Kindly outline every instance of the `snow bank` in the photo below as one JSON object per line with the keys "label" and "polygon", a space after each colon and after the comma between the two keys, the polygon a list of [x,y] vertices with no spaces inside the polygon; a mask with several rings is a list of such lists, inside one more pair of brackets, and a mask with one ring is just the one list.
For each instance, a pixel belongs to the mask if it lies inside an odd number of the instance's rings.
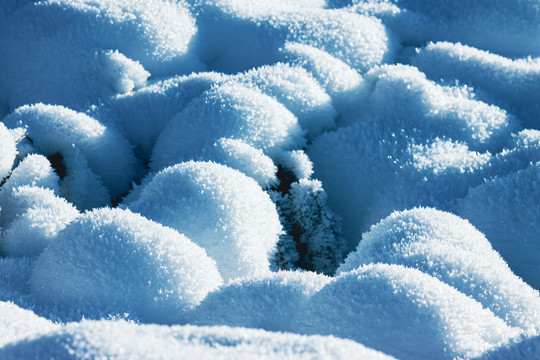
{"label": "snow bank", "polygon": [[252,146],[262,149],[266,154],[273,158],[284,150],[302,147],[305,143],[301,129],[295,116],[275,99],[256,90],[232,83],[213,88],[192,101],[178,114],[170,121],[158,138],[153,150],[151,167],[153,171],[158,171],[164,167],[184,161],[195,159],[199,156],[202,149],[211,145],[220,138],[231,138],[241,140]]}
{"label": "snow bank", "polygon": [[367,231],[369,227],[395,210],[402,210],[416,206],[429,206],[444,209],[451,208],[456,199],[465,197],[470,187],[478,185],[483,181],[485,174],[484,169],[490,166],[491,154],[472,151],[463,143],[437,138],[427,139],[421,134],[415,139],[413,129],[409,135],[398,126],[394,129],[376,119],[373,121],[360,122],[322,135],[308,148],[307,152],[314,164],[315,177],[321,180],[328,195],[329,206],[343,219],[343,235],[347,238],[349,251],[355,249],[363,232]]}
{"label": "snow bank", "polygon": [[175,229],[184,234],[201,247],[217,262],[220,273],[226,281],[233,278],[260,275],[269,271],[269,257],[274,250],[278,237],[281,232],[281,226],[275,206],[267,195],[255,181],[242,173],[226,166],[210,162],[187,162],[167,168],[156,175],[142,190],[138,199],[128,206],[132,211],[140,213],[148,218]]}
{"label": "snow bank", "polygon": [[143,88],[127,94],[122,94],[110,99],[95,110],[96,118],[106,124],[113,124],[124,132],[129,141],[135,146],[136,154],[141,158],[146,160],[150,159],[152,149],[158,136],[169,121],[191,101],[205,91],[210,89],[213,85],[225,81],[226,77],[216,73],[194,73],[188,76],[179,76],[156,82]]}
{"label": "snow bank", "polygon": [[365,88],[365,83],[359,73],[341,60],[318,48],[300,43],[291,42],[287,42],[281,51],[286,61],[304,68],[321,84],[332,99],[333,104],[337,111],[341,113],[345,113],[353,109],[359,97],[364,96]]}
{"label": "snow bank", "polygon": [[469,84],[485,92],[492,101],[518,117],[524,127],[540,128],[538,117],[540,106],[537,95],[540,91],[540,58],[527,58],[514,60],[464,45],[445,42],[430,43],[425,47],[417,50],[416,55],[412,58],[411,63],[425,73],[429,77],[434,80],[442,79],[449,82],[455,80]]}
{"label": "snow bank", "polygon": [[12,303],[0,301],[0,350],[8,344],[20,341],[56,330],[60,327],[47,320],[38,316],[31,311],[23,309]]}
{"label": "snow bank", "polygon": [[127,210],[103,208],[86,213],[70,224],[42,254],[35,265],[30,284],[32,294],[38,301],[57,305],[60,312],[77,308],[85,318],[96,318],[127,313],[134,318],[144,322],[173,323],[181,319],[183,311],[196,305],[212,290],[222,283],[214,261],[207,257],[205,251],[175,231],[148,220]]}
{"label": "snow bank", "polygon": [[328,10],[310,6],[270,1],[206,0],[200,2],[201,6],[197,8],[197,24],[199,29],[196,48],[200,58],[212,69],[229,73],[241,71],[262,65],[275,63],[280,57],[279,50],[287,41],[294,41],[313,46],[327,52],[360,71],[365,71],[377,64],[390,59],[393,48],[385,29],[377,19],[339,10]]}
{"label": "snow bank", "polygon": [[184,73],[200,69],[202,65],[188,53],[191,40],[196,30],[193,17],[180,3],[156,0],[119,1],[103,0],[95,1],[49,0],[27,5],[12,15],[5,24],[0,40],[5,55],[0,60],[0,74],[3,79],[4,96],[8,97],[11,109],[30,103],[41,102],[64,105],[79,110],[101,98],[132,90],[143,85],[150,74],[146,70],[155,75]]}
{"label": "snow bank", "polygon": [[15,141],[12,136],[8,129],[0,121],[0,181],[9,174],[12,168],[17,152]]}
{"label": "snow bank", "polygon": [[423,45],[429,41],[445,41],[458,42],[510,57],[517,57],[536,56],[540,55],[540,9],[536,0],[526,0],[522,1],[508,0],[497,1],[495,5],[491,0],[470,1],[466,0],[445,1],[417,0],[371,0],[365,1],[354,0],[346,2],[354,4],[352,9],[363,14],[375,15],[399,38],[402,44],[413,45]]}
{"label": "snow bank", "polygon": [[323,132],[335,126],[335,118],[337,114],[332,104],[332,100],[318,82],[303,68],[282,63],[278,63],[273,65],[256,68],[234,77],[234,80],[247,87],[258,88],[264,93],[275,98],[291,111],[294,115],[298,117],[299,123],[306,132],[306,138],[311,139]]}
{"label": "snow bank", "polygon": [[503,176],[490,179],[476,187],[471,189],[466,197],[458,202],[457,213],[468,220],[487,236],[494,248],[501,253],[514,272],[535,288],[540,290],[540,266],[538,259],[540,252],[540,233],[538,227],[540,220],[540,205],[538,201],[540,197],[540,162],[523,169]]}
{"label": "snow bank", "polygon": [[189,316],[191,324],[202,325],[218,325],[237,326],[262,329],[270,331],[295,331],[291,327],[291,322],[295,317],[300,316],[298,309],[305,305],[309,298],[331,281],[330,277],[309,272],[301,272],[281,271],[276,273],[272,273],[264,276],[237,280],[209,294],[203,302]]}
{"label": "snow bank", "polygon": [[467,88],[441,86],[427,79],[425,75],[414,67],[402,65],[386,65],[372,70],[365,75],[365,80],[371,90],[367,98],[360,100],[358,105],[359,113],[353,121],[363,121],[373,117],[386,124],[395,132],[405,132],[411,136],[429,138],[441,137],[466,142],[472,150],[482,151],[488,150],[493,151],[501,150],[510,137],[511,132],[517,128],[516,120],[500,108],[486,104],[474,99]]}
{"label": "snow bank", "polygon": [[140,358],[179,359],[183,358],[198,359],[314,359],[349,359],[357,357],[376,360],[389,360],[393,358],[349,340],[329,337],[274,333],[250,329],[222,327],[212,327],[139,325],[121,321],[86,321],[79,324],[70,324],[59,330],[25,341],[13,343],[0,349],[0,357],[7,360],[25,358],[106,358],[123,359]]}
{"label": "snow bank", "polygon": [[[373,227],[363,237],[355,252],[350,254],[337,272],[347,272],[366,264],[375,263],[397,264],[417,269],[435,277],[476,300],[499,317],[505,320],[509,326],[522,328],[529,336],[540,334],[540,294],[515,275],[498,253],[493,250],[488,240],[467,221],[449,213],[427,208],[418,208],[411,210],[394,213]],[[490,214],[484,211],[477,213]]]}
{"label": "snow bank", "polygon": [[0,206],[2,210],[0,214],[0,225],[2,229],[0,236],[0,248],[7,256],[37,256],[51,243],[55,241],[57,234],[80,214],[77,210],[63,198],[56,196],[53,190],[40,187],[24,185],[16,188],[1,188]]}
{"label": "snow bank", "polygon": [[330,334],[341,337],[348,338],[401,359],[436,359],[473,358],[507,343],[519,335],[519,330],[511,327],[480,304],[452,287],[418,270],[396,265],[376,264],[363,267],[337,277],[335,281],[327,285],[312,297],[307,307],[297,319],[297,326],[300,332],[310,334]]}
{"label": "snow bank", "polygon": [[36,104],[22,106],[3,119],[4,124],[11,128],[20,127],[27,127],[27,136],[32,139],[34,148],[42,154],[49,156],[59,153],[64,157],[76,147],[87,160],[89,166],[102,180],[114,198],[124,194],[129,189],[134,173],[135,159],[130,145],[125,138],[112,127],[107,127],[85,114],[77,112],[61,106]]}

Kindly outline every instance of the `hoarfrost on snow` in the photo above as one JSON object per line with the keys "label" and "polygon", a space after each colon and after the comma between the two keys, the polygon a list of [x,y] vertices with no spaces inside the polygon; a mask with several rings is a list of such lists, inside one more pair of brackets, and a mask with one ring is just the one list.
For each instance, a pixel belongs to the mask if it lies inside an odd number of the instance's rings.
{"label": "hoarfrost on snow", "polygon": [[223,165],[211,162],[195,162],[191,161],[166,168],[154,176],[142,190],[137,200],[128,205],[129,209],[164,225],[169,226],[184,234],[198,245],[205,249],[209,256],[215,260],[225,281],[239,277],[246,277],[260,275],[269,272],[269,259],[273,252],[282,229],[274,204],[255,180],[238,171]]}
{"label": "hoarfrost on snow", "polygon": [[101,208],[84,214],[68,225],[44,251],[36,263],[30,281],[31,294],[40,302],[55,305],[62,311],[72,308],[82,309],[83,316],[87,318],[101,318],[110,315],[129,313],[133,318],[144,322],[173,323],[180,321],[183,312],[199,304],[206,294],[220,285],[222,281],[214,261],[207,256],[205,251],[184,236],[172,229],[162,226],[128,210]]}

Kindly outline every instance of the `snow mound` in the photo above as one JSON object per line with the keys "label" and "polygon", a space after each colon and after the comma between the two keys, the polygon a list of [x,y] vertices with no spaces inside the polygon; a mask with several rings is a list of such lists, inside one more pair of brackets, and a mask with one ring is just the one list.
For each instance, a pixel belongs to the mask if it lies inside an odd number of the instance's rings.
{"label": "snow mound", "polygon": [[106,124],[113,124],[123,131],[129,141],[134,145],[137,156],[146,160],[150,159],[152,149],[158,136],[169,121],[193,99],[197,97],[205,91],[210,89],[213,85],[225,81],[226,77],[216,73],[194,73],[188,76],[180,76],[162,80],[130,93],[119,95],[104,102],[95,112],[98,119]]}
{"label": "snow mound", "polygon": [[311,296],[331,281],[330,277],[309,272],[301,272],[282,271],[263,276],[235,281],[209,294],[203,302],[190,315],[190,323],[198,325],[223,325],[239,327],[259,328],[270,331],[291,331],[291,321],[297,316],[303,316],[297,312],[308,300]]}
{"label": "snow mound", "polygon": [[253,359],[348,359],[357,357],[376,360],[389,360],[394,358],[351,341],[332,337],[311,336],[283,333],[273,333],[260,330],[224,327],[212,327],[139,325],[122,321],[85,321],[78,324],[70,324],[59,330],[25,341],[13,343],[0,349],[0,357],[7,360],[26,358],[92,358],[125,359],[139,358],[156,359]]}
{"label": "snow mound", "polygon": [[298,119],[301,126],[306,132],[306,138],[311,139],[326,130],[333,128],[336,125],[334,120],[337,114],[332,104],[332,100],[318,82],[303,68],[282,63],[278,63],[270,66],[263,66],[238,75],[234,79],[239,83],[247,87],[259,88],[262,92],[275,98],[291,111]]}
{"label": "snow mound", "polygon": [[493,250],[488,240],[467,221],[449,213],[427,208],[418,208],[411,210],[394,213],[373,227],[363,237],[355,252],[350,254],[337,272],[347,272],[366,264],[375,263],[397,264],[417,269],[437,278],[476,300],[499,317],[505,320],[510,326],[522,328],[529,335],[537,335],[540,331],[540,294],[515,275],[497,252]]}
{"label": "snow mound", "polygon": [[216,261],[220,272],[225,281],[235,278],[259,275],[269,271],[269,257],[273,251],[282,229],[275,206],[268,196],[255,181],[242,173],[226,166],[210,162],[186,162],[164,169],[154,177],[142,190],[138,199],[129,205],[130,209],[164,225],[169,226],[184,234],[201,247]]}
{"label": "snow mound", "polygon": [[38,316],[31,311],[23,309],[12,303],[0,301],[0,350],[10,343],[16,343],[20,341],[53,331],[58,329],[60,327],[45,319]]}
{"label": "snow mound", "polygon": [[230,138],[241,140],[254,147],[262,149],[266,154],[273,158],[284,150],[302,147],[305,143],[301,128],[296,117],[281,104],[271,97],[256,90],[232,83],[219,86],[205,92],[200,96],[192,101],[170,121],[158,138],[153,150],[151,167],[153,171],[158,171],[163,168],[181,162],[195,159],[199,156],[202,149],[211,145],[220,138]]}
{"label": "snow mound", "polygon": [[401,359],[440,359],[473,358],[505,344],[519,336],[520,331],[507,325],[479,303],[450,286],[418,270],[396,265],[374,264],[343,274],[312,296],[307,307],[297,319],[297,325],[300,332],[311,334],[330,334],[341,337],[348,338]]}
{"label": "snow mound", "polygon": [[354,117],[354,121],[365,121],[364,119],[375,118],[384,123],[395,132],[403,131],[415,136],[433,137],[444,137],[467,143],[471,149],[479,151],[489,150],[493,151],[500,150],[510,138],[510,134],[517,126],[515,119],[500,108],[475,100],[466,88],[441,86],[427,79],[425,75],[414,67],[403,65],[386,65],[372,70],[365,75],[365,80],[371,90],[366,98],[361,100],[358,106],[361,113]]}
{"label": "snow mound", "polygon": [[154,0],[121,1],[101,0],[96,1],[48,0],[27,5],[12,15],[5,24],[0,40],[0,46],[6,51],[0,62],[0,73],[4,81],[4,93],[8,98],[11,109],[30,103],[43,102],[68,106],[79,110],[101,98],[132,90],[143,85],[150,74],[146,70],[155,75],[160,75],[190,72],[201,68],[201,64],[188,53],[191,40],[196,31],[194,20],[186,8],[177,2]]}
{"label": "snow mound", "polygon": [[340,10],[329,10],[305,6],[284,5],[284,2],[246,0],[205,0],[197,10],[198,14],[197,23],[199,31],[196,45],[199,56],[211,69],[228,73],[241,71],[262,65],[275,63],[280,57],[279,50],[287,41],[299,42],[316,47],[329,53],[356,69],[364,71],[391,58],[394,46],[381,23],[377,19]]}
{"label": "snow mound", "polygon": [[300,43],[291,42],[287,42],[282,49],[282,53],[286,61],[304,68],[321,84],[332,99],[333,104],[337,111],[341,113],[345,113],[353,109],[359,97],[362,97],[367,90],[362,77],[358,72],[341,60],[318,48]]}
{"label": "snow mound", "polygon": [[423,45],[429,41],[441,41],[460,42],[464,44],[510,57],[540,56],[540,9],[536,0],[500,0],[495,4],[489,0],[472,1],[464,0],[446,1],[416,0],[371,0],[365,1],[353,0],[348,2],[353,4],[352,9],[363,14],[375,15],[399,38],[402,44],[411,45]]}
{"label": "snow mound", "polygon": [[128,210],[102,208],[86,213],[70,224],[59,234],[55,242],[46,248],[36,263],[30,281],[31,292],[36,299],[44,303],[56,304],[61,309],[77,308],[82,309],[84,317],[95,318],[126,313],[143,322],[174,323],[181,318],[182,312],[198,304],[208,293],[222,283],[214,262],[206,255],[205,251],[174,230],[164,227]]}
{"label": "snow mound", "polygon": [[485,175],[485,169],[490,167],[492,159],[491,153],[480,153],[470,150],[466,144],[439,138],[429,139],[418,133],[416,137],[406,134],[406,130],[390,129],[379,120],[361,122],[322,135],[308,148],[307,152],[314,164],[314,176],[321,180],[327,193],[330,207],[343,219],[343,234],[347,239],[349,246],[348,250],[353,250],[360,240],[362,233],[368,230],[370,226],[394,211],[420,206],[427,206],[439,208],[443,210],[451,208],[456,199],[465,197],[470,187],[481,184]]}
{"label": "snow mound", "polygon": [[430,43],[425,47],[417,50],[416,54],[410,62],[432,79],[437,80],[442,79],[449,82],[455,80],[469,84],[489,95],[493,102],[516,115],[524,127],[540,128],[540,122],[538,118],[540,107],[536,94],[540,92],[540,58],[511,59],[463,45],[444,42]]}
{"label": "snow mound", "polygon": [[17,154],[15,140],[9,130],[5,126],[4,124],[0,122],[0,181],[9,174],[13,166],[14,161]]}
{"label": "snow mound", "polygon": [[199,160],[203,161],[207,160],[222,164],[242,172],[256,181],[263,188],[268,188],[279,183],[276,176],[277,168],[271,158],[265,155],[262,150],[257,149],[241,140],[221,138],[212,146],[203,150]]}
{"label": "snow mound", "polygon": [[20,127],[27,127],[27,136],[32,139],[34,148],[44,155],[49,156],[59,153],[64,157],[76,147],[86,157],[89,166],[101,179],[114,198],[124,194],[129,189],[134,172],[135,159],[130,145],[126,139],[112,127],[107,127],[85,114],[77,112],[61,106],[36,104],[22,106],[3,119],[4,124],[11,128]]}
{"label": "snow mound", "polygon": [[54,190],[26,185],[15,188],[2,190],[0,220],[2,231],[0,235],[0,248],[7,256],[37,256],[51,243],[55,241],[57,234],[79,215],[78,211],[64,199],[55,195]]}
{"label": "snow mound", "polygon": [[9,194],[11,190],[21,186],[34,186],[52,189],[56,195],[60,193],[59,182],[59,177],[51,166],[51,164],[47,158],[38,154],[32,154],[25,157],[12,172],[9,177],[0,189],[0,202],[5,194]]}
{"label": "snow mound", "polygon": [[471,189],[466,197],[458,202],[457,213],[467,219],[488,237],[494,247],[506,260],[514,272],[535,288],[540,290],[540,266],[538,259],[540,252],[540,233],[538,226],[540,219],[540,205],[537,201],[540,197],[540,162],[523,169],[503,176],[490,179],[476,187]]}

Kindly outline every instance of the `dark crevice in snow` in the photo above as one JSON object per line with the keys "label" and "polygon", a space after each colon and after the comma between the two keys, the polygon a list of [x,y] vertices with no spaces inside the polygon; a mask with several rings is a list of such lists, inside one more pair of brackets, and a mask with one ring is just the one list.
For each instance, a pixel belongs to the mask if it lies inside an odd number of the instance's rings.
{"label": "dark crevice in snow", "polygon": [[64,163],[64,159],[61,153],[57,152],[56,153],[47,157],[51,164],[51,165],[59,177],[63,180],[66,175],[66,167]]}
{"label": "dark crevice in snow", "polygon": [[279,182],[278,186],[271,189],[277,191],[283,195],[287,194],[288,193],[292,183],[298,180],[292,172],[287,170],[282,166],[278,165],[277,177]]}

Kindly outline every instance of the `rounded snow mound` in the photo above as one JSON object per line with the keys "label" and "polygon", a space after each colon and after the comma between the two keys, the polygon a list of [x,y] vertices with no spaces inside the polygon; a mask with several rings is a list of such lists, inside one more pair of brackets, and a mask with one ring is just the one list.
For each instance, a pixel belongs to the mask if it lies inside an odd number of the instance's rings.
{"label": "rounded snow mound", "polygon": [[206,255],[205,251],[174,230],[164,227],[128,210],[102,208],[86,213],[66,227],[42,254],[36,263],[30,281],[31,294],[39,301],[46,304],[54,304],[63,309],[79,308],[85,317],[95,318],[126,313],[142,322],[173,323],[181,318],[183,312],[200,303],[207,293],[220,285],[222,281],[214,262]]}
{"label": "rounded snow mound", "polygon": [[330,334],[340,337],[348,338],[401,359],[446,359],[478,357],[488,350],[497,348],[518,337],[521,331],[511,327],[480,304],[452,287],[418,270],[397,265],[375,264],[366,266],[341,275],[314,295],[301,315],[296,318],[299,332],[311,334]]}
{"label": "rounded snow mound", "polygon": [[427,79],[425,75],[415,67],[403,65],[385,65],[374,69],[366,74],[364,78],[370,90],[366,97],[359,101],[357,117],[353,117],[354,121],[365,121],[370,118],[375,118],[386,125],[395,132],[401,131],[414,136],[450,138],[454,140],[467,143],[471,149],[478,151],[499,151],[510,138],[511,132],[518,127],[515,119],[504,110],[477,100],[468,88],[456,86],[441,86]]}
{"label": "rounded snow mound", "polygon": [[391,128],[376,118],[323,134],[312,143],[307,152],[314,165],[314,176],[321,180],[328,195],[329,204],[343,220],[344,235],[349,243],[349,250],[353,250],[361,239],[361,235],[373,224],[397,210],[411,208],[417,206],[429,206],[446,210],[451,208],[456,199],[465,197],[470,187],[480,184],[485,178],[485,168],[489,167],[492,157],[490,153],[480,153],[473,151],[464,143],[436,137],[432,138],[414,130],[409,133],[398,126]]}
{"label": "rounded snow mound", "polygon": [[[113,197],[121,196],[128,190],[135,172],[135,158],[132,151],[131,146],[123,136],[113,128],[104,126],[96,120],[85,114],[60,106],[40,104],[22,106],[2,120],[9,128],[25,127],[27,136],[32,139],[35,150],[47,156],[51,156],[58,153],[64,158],[77,150],[86,158],[89,167],[103,182]],[[68,176],[70,169],[66,169]]]}
{"label": "rounded snow mound", "polygon": [[12,168],[17,154],[17,150],[15,140],[9,130],[5,126],[1,121],[0,123],[0,181],[9,174]]}
{"label": "rounded snow mound", "polygon": [[423,45],[430,41],[443,41],[460,42],[480,49],[489,51],[510,57],[540,56],[540,9],[536,0],[500,0],[495,3],[490,0],[482,0],[472,1],[464,0],[442,1],[434,2],[430,0],[371,0],[367,1],[353,0],[345,0],[355,5],[351,9],[363,14],[375,15],[399,38],[402,44],[412,45]]}
{"label": "rounded snow mound", "polygon": [[263,188],[268,188],[277,184],[278,180],[276,176],[277,168],[271,158],[265,155],[261,149],[257,149],[241,140],[221,138],[214,145],[202,151],[199,160],[207,160],[222,164],[242,172],[256,181]]}
{"label": "rounded snow mound", "polygon": [[291,327],[291,322],[296,316],[300,316],[298,310],[307,302],[310,297],[331,281],[330,277],[312,272],[302,272],[280,271],[280,272],[247,279],[240,279],[229,284],[208,295],[205,299],[190,315],[190,324],[203,325],[223,325],[239,327],[258,328],[270,331],[294,331]]}
{"label": "rounded snow mound", "polygon": [[66,325],[61,329],[29,340],[13,343],[0,349],[0,358],[7,360],[45,358],[65,359],[74,357],[74,355],[91,358],[122,359],[140,358],[155,359],[224,359],[342,359],[361,358],[377,360],[390,360],[394,358],[349,340],[341,339],[330,336],[304,336],[296,334],[268,332],[261,330],[225,327],[168,326],[150,325],[143,325],[122,321],[85,321]]}
{"label": "rounded snow mound", "polygon": [[352,110],[355,106],[358,98],[363,97],[367,89],[362,77],[357,71],[341,60],[318,48],[300,43],[291,42],[287,42],[281,51],[285,59],[290,63],[301,66],[309,72],[323,87],[331,98],[334,106],[337,111],[341,113],[346,113]]}
{"label": "rounded snow mound", "polygon": [[351,253],[337,271],[346,272],[370,263],[397,264],[417,269],[437,278],[476,300],[496,315],[505,320],[510,326],[522,328],[529,335],[537,335],[540,331],[540,294],[516,276],[497,252],[493,250],[489,241],[467,221],[453,214],[429,208],[418,208],[394,213],[373,227],[363,237],[355,252]]}
{"label": "rounded snow mound", "polygon": [[334,127],[337,114],[334,108],[330,97],[316,80],[304,68],[282,63],[278,63],[270,66],[263,66],[238,75],[234,77],[237,82],[247,87],[258,88],[264,93],[274,97],[292,112],[298,119],[301,126],[306,132],[306,138],[311,139],[323,132]]}
{"label": "rounded snow mound", "polygon": [[468,220],[487,236],[495,249],[501,253],[514,272],[535,288],[540,290],[540,266],[538,259],[540,252],[540,239],[538,227],[540,220],[540,205],[538,201],[540,197],[540,163],[536,163],[518,171],[502,176],[492,178],[469,191],[468,195],[457,203],[457,213]]}
{"label": "rounded snow mound", "polygon": [[4,348],[7,344],[13,344],[19,342],[24,344],[26,339],[31,338],[57,330],[59,326],[44,318],[38,316],[31,311],[21,308],[13,303],[0,301],[0,349]]}
{"label": "rounded snow mound", "polygon": [[155,75],[186,73],[201,68],[200,63],[192,58],[188,53],[191,40],[196,31],[194,20],[188,10],[179,3],[159,0],[114,1],[110,0],[48,0],[29,4],[13,14],[5,24],[0,40],[5,55],[0,60],[4,91],[12,109],[28,103],[43,102],[64,105],[78,109],[95,102],[100,98],[130,91],[143,85],[150,74],[146,70]]}
{"label": "rounded snow mound", "polygon": [[26,185],[11,189],[0,189],[0,209],[0,225],[2,229],[0,236],[0,248],[7,256],[37,256],[51,243],[55,241],[57,234],[79,215],[77,209],[63,198],[56,196],[53,190],[46,188]]}
{"label": "rounded snow mound", "polygon": [[524,127],[540,129],[540,123],[538,116],[540,105],[535,94],[540,93],[540,58],[512,59],[460,44],[455,44],[447,42],[429,43],[423,48],[417,50],[411,62],[433,80],[438,80],[442,79],[449,82],[454,80],[473,85],[476,89],[480,89],[489,95],[491,101],[503,108],[516,115]]}
{"label": "rounded snow mound", "polygon": [[0,203],[3,197],[10,192],[9,190],[22,186],[34,186],[52,189],[56,194],[60,194],[59,181],[59,177],[51,166],[51,164],[47,158],[39,154],[30,154],[23,159],[11,173],[9,177],[5,182],[0,189]]}
{"label": "rounded snow mound", "polygon": [[186,76],[178,76],[155,82],[138,90],[125,94],[118,95],[104,102],[96,111],[97,118],[107,124],[113,124],[123,131],[127,138],[135,147],[136,155],[145,160],[150,160],[152,149],[157,138],[169,121],[192,100],[208,90],[214,85],[223,81],[227,78],[221,74],[209,72],[196,73]]}
{"label": "rounded snow mound", "polygon": [[158,171],[165,167],[185,161],[196,159],[204,148],[211,145],[220,138],[229,138],[241,140],[254,147],[262,149],[266,154],[273,158],[284,150],[302,147],[305,143],[302,131],[295,116],[275,99],[256,90],[247,88],[237,84],[232,83],[216,87],[205,92],[200,96],[192,101],[178,114],[170,121],[156,141],[152,156],[151,170]]}
{"label": "rounded snow mound", "polygon": [[169,226],[184,234],[201,247],[217,262],[220,273],[226,281],[233,278],[259,275],[269,271],[269,258],[275,247],[282,229],[274,203],[255,181],[242,173],[226,166],[210,162],[186,162],[162,170],[143,188],[138,199],[129,205],[130,209],[164,225]]}
{"label": "rounded snow mound", "polygon": [[300,42],[326,51],[354,68],[364,72],[373,66],[388,60],[392,57],[394,44],[389,38],[385,28],[378,19],[353,13],[348,11],[323,9],[306,6],[286,6],[283,2],[250,0],[205,0],[197,10],[199,14],[197,19],[198,29],[197,49],[199,56],[211,69],[228,73],[241,71],[262,65],[275,63],[280,57],[279,49],[288,41]]}

